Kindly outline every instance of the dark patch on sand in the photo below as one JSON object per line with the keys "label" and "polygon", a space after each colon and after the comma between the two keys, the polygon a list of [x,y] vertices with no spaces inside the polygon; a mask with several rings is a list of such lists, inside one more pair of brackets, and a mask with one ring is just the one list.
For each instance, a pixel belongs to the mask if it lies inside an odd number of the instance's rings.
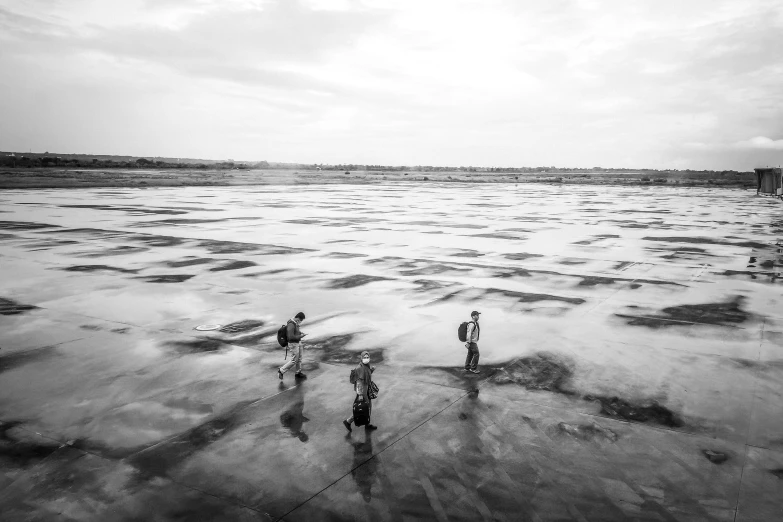
{"label": "dark patch on sand", "polygon": [[716,239],[700,237],[683,237],[674,236],[670,237],[643,237],[642,240],[653,241],[658,241],[674,243],[710,244],[717,245],[735,246],[744,248],[763,249],[768,249],[773,246],[769,244],[752,241],[746,241],[734,243],[728,241],[724,241]]}
{"label": "dark patch on sand", "polygon": [[95,252],[80,254],[80,257],[95,258],[102,257],[126,255],[139,253],[149,251],[149,248],[124,245],[122,246],[114,247],[105,249]]}
{"label": "dark patch on sand", "polygon": [[216,260],[213,258],[192,258],[178,261],[170,261],[166,262],[167,267],[176,268],[186,267],[204,264],[210,263]]}
{"label": "dark patch on sand", "polygon": [[514,291],[493,288],[489,288],[484,291],[484,295],[489,295],[500,294],[506,297],[517,299],[518,302],[523,303],[529,303],[543,301],[558,301],[578,305],[583,304],[586,300],[579,298],[573,298],[558,296],[547,294],[539,294]]}
{"label": "dark patch on sand", "polygon": [[727,454],[720,452],[716,452],[708,449],[706,450],[701,450],[701,453],[711,462],[718,465],[722,464],[730,459]]}
{"label": "dark patch on sand", "polygon": [[19,238],[20,237],[13,234],[5,233],[0,233],[0,240],[6,241],[4,240],[10,240]]}
{"label": "dark patch on sand", "polygon": [[283,268],[281,269],[276,269],[260,272],[244,274],[241,274],[240,277],[256,277],[279,274],[285,272],[291,271],[293,269]]}
{"label": "dark patch on sand", "polygon": [[185,225],[210,223],[221,222],[225,221],[225,219],[207,219],[185,218],[170,218],[160,220],[148,221],[135,223],[134,226],[145,227],[172,225]]}
{"label": "dark patch on sand", "polygon": [[294,219],[292,220],[286,220],[282,221],[285,223],[294,224],[301,224],[306,225],[319,224],[323,223],[323,220],[319,219]]}
{"label": "dark patch on sand", "polygon": [[298,248],[272,245],[210,240],[203,240],[198,243],[199,247],[206,248],[211,254],[227,254],[253,252],[259,255],[288,255],[308,252],[312,252],[313,249]]}
{"label": "dark patch on sand", "polygon": [[130,329],[129,327],[119,327],[121,328],[116,328],[109,330],[113,333],[120,334],[124,334],[131,330]]}
{"label": "dark patch on sand", "polygon": [[377,281],[391,280],[390,278],[361,274],[357,274],[333,280],[327,285],[327,288],[334,289],[341,289],[352,288],[365,285]]}
{"label": "dark patch on sand", "polygon": [[249,243],[231,242],[227,241],[203,240],[198,243],[198,247],[206,248],[211,254],[228,254],[252,252],[260,250],[260,245]]}
{"label": "dark patch on sand", "polygon": [[457,224],[445,223],[434,221],[421,220],[421,221],[404,222],[400,224],[406,225],[429,226],[452,228],[479,229],[487,228],[483,225],[473,224]]}
{"label": "dark patch on sand", "polygon": [[0,467],[7,469],[10,468],[21,468],[26,469],[46,458],[59,448],[60,444],[54,441],[50,441],[42,442],[46,439],[39,438],[40,442],[33,442],[15,436],[8,433],[19,426],[23,425],[23,422],[16,420],[0,421]]}
{"label": "dark patch on sand", "polygon": [[28,364],[46,359],[56,355],[56,348],[52,346],[49,346],[40,348],[10,353],[0,357],[0,373],[20,367]]}
{"label": "dark patch on sand", "polygon": [[604,428],[595,423],[587,424],[570,424],[563,422],[559,422],[556,426],[557,433],[571,437],[580,440],[586,441],[605,440],[612,443],[616,442],[619,438],[616,432],[607,428]]}
{"label": "dark patch on sand", "polygon": [[[350,344],[354,338],[354,334],[342,334],[308,342],[308,350],[316,349],[321,352],[319,359],[323,362],[341,364],[358,364],[361,352],[365,350],[355,351],[346,350],[346,346]],[[384,362],[384,350],[380,347],[367,350],[370,353],[372,365]]]}
{"label": "dark patch on sand", "polygon": [[135,454],[129,457],[128,462],[136,468],[142,477],[166,476],[169,470],[175,467],[196,452],[205,448],[232,432],[245,423],[240,412],[253,401],[243,401],[233,406],[230,410],[207,421],[167,441]]}
{"label": "dark patch on sand", "polygon": [[519,261],[525,260],[531,258],[543,257],[543,254],[520,253],[509,253],[504,255],[505,258],[511,260],[521,260]]}
{"label": "dark patch on sand", "polygon": [[136,274],[138,270],[127,269],[105,265],[99,265],[76,265],[68,267],[62,268],[62,270],[72,272],[88,272],[105,271],[123,273],[132,274]]}
{"label": "dark patch on sand", "polygon": [[181,354],[192,354],[216,352],[228,348],[229,345],[217,339],[203,338],[196,339],[171,341],[163,343],[165,347],[173,349]]}
{"label": "dark patch on sand", "polygon": [[660,405],[657,401],[653,400],[648,401],[642,404],[635,404],[617,397],[606,397],[587,395],[583,398],[587,401],[597,402],[601,405],[601,414],[615,418],[619,418],[630,421],[642,423],[651,423],[669,427],[680,427],[684,426],[684,422],[673,412],[664,406]]}
{"label": "dark patch on sand", "polygon": [[449,272],[471,272],[472,268],[461,267],[456,265],[419,260],[403,262],[397,267],[403,270],[398,271],[399,274],[405,276],[413,276],[434,275]]}
{"label": "dark patch on sand", "polygon": [[472,258],[484,256],[486,254],[473,250],[466,249],[459,252],[453,253],[449,256],[458,257],[463,257]]}
{"label": "dark patch on sand", "polygon": [[572,259],[564,259],[559,261],[556,263],[563,265],[577,265],[586,264],[587,262],[586,260]]}
{"label": "dark patch on sand", "polygon": [[265,325],[267,323],[262,320],[255,320],[249,319],[235,322],[225,325],[219,329],[220,332],[229,333],[240,333],[260,327]]}
{"label": "dark patch on sand", "polygon": [[178,237],[157,235],[141,234],[134,234],[128,237],[131,239],[136,240],[146,244],[152,247],[168,247],[177,246],[183,244],[186,240]]}
{"label": "dark patch on sand", "polygon": [[609,234],[601,234],[592,236],[592,238],[574,242],[571,244],[580,245],[589,245],[604,239],[619,238],[619,235]]}
{"label": "dark patch on sand", "polygon": [[619,281],[618,279],[605,277],[591,276],[580,276],[581,280],[578,284],[578,286],[587,286],[592,287],[592,286],[613,284]]}
{"label": "dark patch on sand", "polygon": [[0,297],[0,315],[15,315],[22,314],[27,312],[38,308],[38,307],[31,305],[22,304],[10,299],[6,298]]}
{"label": "dark patch on sand", "polygon": [[522,386],[530,390],[543,390],[568,395],[574,395],[574,391],[570,389],[570,381],[574,373],[573,363],[553,354],[545,352],[540,352],[532,356],[528,356],[508,363],[500,368],[496,368],[494,373],[489,377],[488,381],[498,385],[515,384]]}
{"label": "dark patch on sand", "polygon": [[103,329],[97,325],[85,324],[79,326],[80,329],[92,331],[99,331]]}
{"label": "dark patch on sand", "polygon": [[417,285],[416,291],[421,292],[427,292],[432,290],[436,290],[449,287],[459,283],[451,282],[441,281],[422,279],[418,279],[411,282]]}
{"label": "dark patch on sand", "polygon": [[15,221],[0,221],[0,229],[23,231],[29,231],[42,229],[47,228],[60,228],[59,226],[55,225],[40,223],[31,222]]}
{"label": "dark patch on sand", "polygon": [[512,235],[499,232],[493,233],[487,233],[473,234],[466,237],[488,238],[508,240],[523,240],[524,238],[517,236]]}
{"label": "dark patch on sand", "polygon": [[331,252],[321,256],[323,257],[339,259],[346,259],[362,257],[367,257],[367,254],[352,253],[338,252]]}
{"label": "dark patch on sand", "polygon": [[212,272],[233,270],[242,269],[251,267],[258,266],[255,262],[243,260],[237,260],[215,267],[208,269]]}
{"label": "dark patch on sand", "polygon": [[162,275],[155,275],[138,277],[137,279],[139,279],[149,283],[180,283],[188,280],[195,276],[190,274],[166,274]]}
{"label": "dark patch on sand", "polygon": [[394,256],[384,256],[384,257],[368,259],[363,262],[367,264],[390,263],[392,262],[405,260],[405,258]]}
{"label": "dark patch on sand", "polygon": [[180,210],[159,208],[137,207],[131,207],[107,205],[89,204],[66,204],[57,206],[67,208],[76,208],[100,210],[122,211],[132,215],[156,214],[157,215],[179,215],[189,213],[185,210]]}
{"label": "dark patch on sand", "polygon": [[620,314],[615,314],[627,320],[627,324],[635,326],[644,326],[654,328],[673,326],[684,323],[699,324],[707,324],[721,326],[733,326],[749,320],[750,314],[744,311],[741,306],[744,300],[744,296],[735,296],[732,300],[725,303],[712,303],[693,305],[682,305],[664,308],[655,316],[639,316]]}
{"label": "dark patch on sand", "polygon": [[775,475],[778,479],[783,479],[783,468],[779,468],[781,469],[777,469],[769,470],[771,474]]}
{"label": "dark patch on sand", "polygon": [[620,271],[635,264],[635,262],[620,262],[618,263],[612,267],[613,270]]}

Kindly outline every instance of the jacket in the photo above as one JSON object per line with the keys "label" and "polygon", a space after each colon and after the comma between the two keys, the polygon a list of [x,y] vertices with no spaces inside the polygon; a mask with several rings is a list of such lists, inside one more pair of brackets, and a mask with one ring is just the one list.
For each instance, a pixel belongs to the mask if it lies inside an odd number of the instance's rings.
{"label": "jacket", "polygon": [[480,333],[480,325],[472,321],[467,324],[466,342],[472,343],[476,343],[479,339]]}
{"label": "jacket", "polygon": [[355,370],[356,374],[356,382],[355,389],[358,394],[362,395],[365,401],[369,401],[369,391],[372,381],[372,373],[375,369],[367,365],[360,363]]}
{"label": "jacket", "polygon": [[286,332],[288,341],[290,343],[298,343],[301,341],[302,335],[298,324],[292,319],[290,319],[287,324]]}

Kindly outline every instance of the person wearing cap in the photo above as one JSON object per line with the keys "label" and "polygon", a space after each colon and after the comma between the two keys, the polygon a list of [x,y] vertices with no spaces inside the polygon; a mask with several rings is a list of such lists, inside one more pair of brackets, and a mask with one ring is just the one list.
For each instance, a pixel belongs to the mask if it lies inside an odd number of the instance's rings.
{"label": "person wearing cap", "polygon": [[[356,376],[356,383],[354,389],[358,398],[367,402],[369,411],[369,415],[371,419],[372,405],[370,395],[370,391],[372,384],[372,374],[375,368],[370,366],[370,355],[368,351],[361,352],[361,362],[355,370]],[[353,415],[342,421],[348,431],[352,431],[351,425],[354,421]],[[378,428],[369,421],[365,426],[365,430],[374,430]]]}
{"label": "person wearing cap", "polygon": [[466,342],[465,346],[468,350],[464,370],[475,374],[481,373],[477,368],[479,358],[479,351],[477,343],[480,335],[479,318],[480,312],[476,311],[471,311],[471,321],[467,325]]}
{"label": "person wearing cap", "polygon": [[286,334],[288,341],[288,347],[292,354],[292,359],[278,369],[278,377],[281,381],[285,373],[296,365],[296,370],[295,377],[301,379],[307,377],[301,370],[301,366],[303,347],[301,341],[306,334],[302,333],[299,327],[301,323],[305,318],[304,312],[300,312],[287,322],[286,330]]}

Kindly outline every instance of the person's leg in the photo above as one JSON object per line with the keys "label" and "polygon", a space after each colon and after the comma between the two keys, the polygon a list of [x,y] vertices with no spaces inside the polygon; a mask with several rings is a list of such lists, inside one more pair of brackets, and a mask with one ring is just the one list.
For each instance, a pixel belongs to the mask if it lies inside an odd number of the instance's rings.
{"label": "person's leg", "polygon": [[472,352],[471,347],[472,349],[472,344],[471,342],[471,346],[467,348],[467,351],[465,363],[465,370],[469,370],[472,358]]}
{"label": "person's leg", "polygon": [[298,347],[298,356],[296,360],[296,374],[300,374],[301,372],[301,364],[303,353],[303,343],[299,342],[301,343],[297,343]]}
{"label": "person's leg", "polygon": [[289,343],[289,350],[291,353],[291,360],[287,362],[279,369],[280,373],[285,374],[289,370],[296,365],[300,364],[299,360],[301,353],[298,347],[299,343]]}
{"label": "person's leg", "polygon": [[471,347],[472,347],[473,356],[472,359],[471,364],[471,368],[472,370],[476,370],[478,365],[480,355],[478,345],[474,342]]}

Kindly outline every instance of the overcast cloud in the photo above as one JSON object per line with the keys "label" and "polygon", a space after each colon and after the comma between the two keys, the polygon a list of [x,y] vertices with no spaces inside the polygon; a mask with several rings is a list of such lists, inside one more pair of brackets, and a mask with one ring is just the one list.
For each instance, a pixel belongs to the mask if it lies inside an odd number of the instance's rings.
{"label": "overcast cloud", "polygon": [[120,3],[91,0],[0,0],[0,150],[257,160],[323,163],[430,165],[694,168],[747,170],[757,166],[783,164],[783,56],[779,50],[783,24],[783,4],[778,0],[539,1],[495,0],[126,0]]}

